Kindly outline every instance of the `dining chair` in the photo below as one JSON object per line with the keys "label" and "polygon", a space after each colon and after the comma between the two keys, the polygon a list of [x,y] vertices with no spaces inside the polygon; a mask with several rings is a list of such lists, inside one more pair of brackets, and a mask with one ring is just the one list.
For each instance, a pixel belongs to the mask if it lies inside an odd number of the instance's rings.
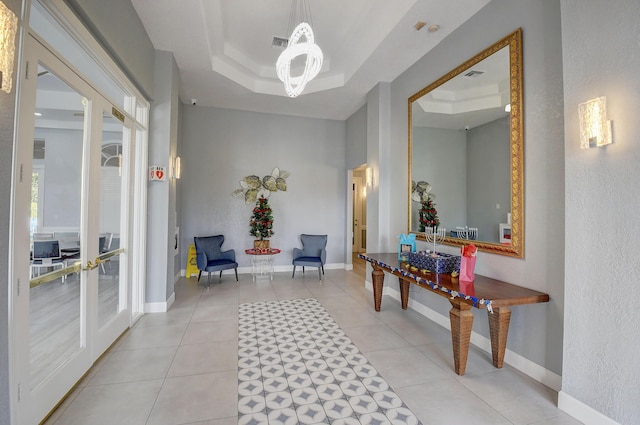
{"label": "dining chair", "polygon": [[302,249],[296,248],[293,249],[293,267],[292,280],[295,276],[296,266],[302,266],[304,275],[304,266],[318,267],[318,275],[321,282],[324,274],[324,265],[326,261],[326,253],[327,235],[318,235],[302,234],[300,238],[302,245]]}
{"label": "dining chair", "polygon": [[234,269],[235,273],[236,281],[238,281],[237,269],[238,265],[236,261],[235,250],[233,249],[222,251],[221,247],[224,241],[224,235],[214,235],[216,236],[194,237],[194,241],[196,250],[196,260],[199,271],[198,278],[198,283],[203,271],[208,272],[207,287],[210,287],[210,278],[211,272],[220,271],[220,278],[223,270]]}

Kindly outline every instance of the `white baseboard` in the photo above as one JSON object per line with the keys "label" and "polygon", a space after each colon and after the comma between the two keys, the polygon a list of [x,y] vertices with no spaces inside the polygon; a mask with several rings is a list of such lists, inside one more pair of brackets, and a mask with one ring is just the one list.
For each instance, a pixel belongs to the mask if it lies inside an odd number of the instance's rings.
{"label": "white baseboard", "polygon": [[[293,272],[293,265],[274,265],[274,272]],[[325,270],[336,269],[345,269],[345,263],[331,263],[329,264],[325,264],[324,267]],[[317,274],[317,270],[315,267],[311,267],[306,270],[307,272],[311,271]],[[247,273],[251,273],[251,267],[247,267]],[[301,272],[301,268],[298,266],[297,270]]]}
{"label": "white baseboard", "polygon": [[[329,264],[325,264],[324,268],[325,270],[336,269],[353,270],[353,264],[337,263],[331,263]],[[274,272],[293,272],[293,265],[274,265]],[[252,266],[242,266],[237,269],[239,275],[242,274],[252,274]],[[186,269],[182,269],[178,276],[186,277]],[[223,274],[234,274],[234,269],[223,271]],[[315,272],[315,268],[310,268],[313,269]]]}
{"label": "white baseboard", "polygon": [[[562,378],[561,376],[508,349],[505,352],[504,362],[550,388],[560,392]],[[444,327],[450,331],[450,319],[430,308],[414,300],[409,299],[408,307],[429,319]],[[472,332],[471,339],[472,344],[486,352],[491,354],[491,344],[490,339],[476,332]],[[401,300],[399,291],[388,286],[383,286],[383,295],[387,295],[399,301]],[[365,284],[366,289],[373,291],[373,286],[371,282],[366,279]]]}
{"label": "white baseboard", "polygon": [[175,301],[175,293],[174,291],[166,302],[145,303],[144,308],[145,313],[156,313],[167,312],[171,306]]}
{"label": "white baseboard", "polygon": [[572,397],[563,391],[558,392],[558,407],[568,414],[586,425],[620,425],[620,424],[580,401]]}

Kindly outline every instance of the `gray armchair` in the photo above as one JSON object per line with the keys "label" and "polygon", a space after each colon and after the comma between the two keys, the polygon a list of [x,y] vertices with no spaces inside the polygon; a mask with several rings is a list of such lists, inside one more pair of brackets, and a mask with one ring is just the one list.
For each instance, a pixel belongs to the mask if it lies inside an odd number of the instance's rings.
{"label": "gray armchair", "polygon": [[302,249],[296,248],[293,249],[293,270],[292,279],[295,277],[296,266],[303,266],[303,272],[305,266],[317,267],[320,281],[322,281],[322,276],[324,273],[324,265],[326,261],[326,253],[327,235],[312,235],[302,234],[300,238],[303,246]]}
{"label": "gray armchair", "polygon": [[236,261],[235,252],[233,249],[225,251],[220,250],[224,240],[224,235],[215,235],[217,236],[198,237],[194,237],[194,241],[196,250],[196,262],[199,270],[198,283],[203,271],[208,272],[208,278],[207,285],[210,286],[210,278],[211,272],[220,271],[220,280],[223,270],[234,269],[237,282],[238,280],[237,269],[238,265]]}

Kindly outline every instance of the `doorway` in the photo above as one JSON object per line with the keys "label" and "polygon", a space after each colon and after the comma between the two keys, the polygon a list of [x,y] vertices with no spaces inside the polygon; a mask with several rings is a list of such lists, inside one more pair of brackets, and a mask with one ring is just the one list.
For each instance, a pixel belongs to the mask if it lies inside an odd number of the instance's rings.
{"label": "doorway", "polygon": [[[12,328],[11,350],[16,369],[11,381],[17,381],[18,393],[16,408],[17,423],[38,423],[47,415],[100,356],[131,324],[130,248],[132,184],[135,127],[133,118],[118,108],[61,59],[36,35],[28,35],[25,45],[25,61],[32,70],[22,81],[16,154],[17,174],[12,205],[12,268],[17,287],[12,297]],[[104,161],[104,145],[107,140],[119,144],[116,160]]]}
{"label": "doorway", "polygon": [[354,254],[366,252],[366,230],[367,180],[367,167],[364,165],[353,170],[353,181],[352,190],[353,204],[352,227],[352,251]]}

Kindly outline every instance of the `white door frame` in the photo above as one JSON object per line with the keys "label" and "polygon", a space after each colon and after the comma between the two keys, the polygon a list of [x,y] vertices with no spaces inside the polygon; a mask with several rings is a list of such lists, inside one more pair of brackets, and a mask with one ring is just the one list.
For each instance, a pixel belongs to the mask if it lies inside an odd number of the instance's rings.
{"label": "white door frame", "polygon": [[[73,81],[73,87],[83,93],[94,93],[88,97],[102,100],[86,111],[94,111],[93,123],[100,123],[102,116],[102,110],[112,105],[101,93],[89,84],[47,46],[37,53],[33,44],[47,45],[38,35],[30,34],[24,48],[24,69],[29,69],[23,82],[18,85],[20,90],[16,138],[16,154],[14,159],[10,241],[10,282],[15,282],[10,291],[10,328],[9,332],[10,376],[12,423],[18,424],[39,422],[77,382],[110,343],[95,344],[97,325],[88,315],[82,326],[82,349],[73,355],[74,361],[64,365],[58,379],[47,381],[36,389],[45,397],[41,404],[48,407],[46,411],[33,408],[28,383],[22,383],[29,372],[28,359],[21,358],[28,350],[29,342],[20,335],[28,335],[29,287],[29,258],[15,253],[28,252],[29,246],[28,228],[20,217],[30,217],[29,211],[25,211],[30,204],[31,187],[32,149],[25,149],[33,143],[20,143],[21,140],[33,140],[35,100],[35,88],[29,84],[36,85],[38,60],[42,59],[60,75],[65,75],[65,81]],[[129,271],[126,278],[129,282],[135,282],[127,296],[127,311],[125,319],[125,329],[141,316],[144,310],[144,286],[146,270],[146,191],[148,103],[141,97],[133,97],[133,113],[138,121],[124,111],[130,130],[132,155],[136,155],[135,162],[129,164],[133,189],[128,201],[130,213],[128,223],[129,250],[136,255],[131,257]],[[97,250],[97,238],[85,238],[84,245],[89,253]],[[95,138],[100,129],[98,124],[87,130],[85,137]],[[99,205],[90,193],[86,193],[89,205]],[[107,337],[114,341],[123,330],[119,330],[112,336]],[[87,339],[87,332],[94,332],[93,341]],[[81,308],[86,315],[87,304],[83,302]],[[96,215],[90,213],[84,220]],[[29,185],[26,191],[23,184]],[[92,291],[85,287],[84,291]],[[117,321],[122,322],[122,316]]]}
{"label": "white door frame", "polygon": [[[94,90],[48,50],[42,47],[35,38],[28,36],[25,45],[25,61],[31,69],[21,83],[20,104],[18,116],[16,157],[12,206],[12,234],[10,251],[13,255],[12,262],[12,278],[19,282],[11,301],[11,321],[13,330],[10,346],[13,362],[12,369],[17,372],[12,377],[18,388],[18,398],[15,408],[17,423],[37,423],[44,417],[82,376],[91,365],[92,361],[91,343],[87,339],[87,328],[91,326],[86,311],[87,290],[91,288],[87,283],[88,274],[81,277],[80,292],[80,336],[79,349],[49,377],[32,390],[29,383],[30,371],[29,349],[30,316],[29,256],[16,253],[28,253],[30,249],[29,226],[25,226],[19,217],[30,217],[31,176],[35,119],[34,115],[36,95],[38,62],[42,61],[53,72],[82,95],[90,99],[94,97]],[[97,240],[92,247],[90,241],[84,239],[84,250],[90,253],[97,250]],[[92,110],[91,100],[87,104],[87,112]],[[83,136],[88,137],[86,127]]]}
{"label": "white door frame", "polygon": [[353,252],[359,253],[362,252],[362,230],[366,228],[366,222],[363,224],[362,215],[362,205],[363,197],[361,192],[366,189],[363,183],[363,178],[359,176],[353,176],[353,195],[354,199],[353,206],[354,213],[353,214],[353,226],[354,230],[353,245]]}

